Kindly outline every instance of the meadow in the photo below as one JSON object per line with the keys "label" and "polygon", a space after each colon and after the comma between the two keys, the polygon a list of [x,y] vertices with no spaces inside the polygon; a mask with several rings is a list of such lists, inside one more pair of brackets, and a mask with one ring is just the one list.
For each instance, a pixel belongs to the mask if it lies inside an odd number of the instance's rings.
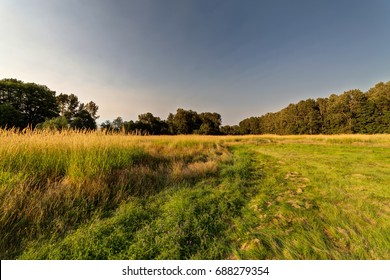
{"label": "meadow", "polygon": [[26,130],[22,132],[1,130],[0,136],[0,259],[390,259],[390,135],[285,136],[265,135],[255,136],[131,136],[98,132],[35,132]]}

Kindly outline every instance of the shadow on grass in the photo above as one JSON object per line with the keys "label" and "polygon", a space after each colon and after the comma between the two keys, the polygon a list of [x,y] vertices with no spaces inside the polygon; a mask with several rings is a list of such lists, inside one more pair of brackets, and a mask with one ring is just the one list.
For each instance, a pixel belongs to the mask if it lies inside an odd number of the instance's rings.
{"label": "shadow on grass", "polygon": [[[123,200],[120,206],[106,218],[98,217],[92,221],[82,224],[75,230],[60,238],[47,239],[40,242],[30,242],[23,254],[18,257],[25,259],[224,259],[230,256],[236,244],[236,239],[234,220],[242,216],[242,210],[256,191],[253,181],[254,177],[258,175],[250,158],[250,152],[244,146],[232,147],[233,156],[230,160],[220,165],[217,173],[201,176],[177,179],[166,175],[164,179],[153,177],[154,171],[158,174],[166,174],[166,164],[148,171],[152,172],[137,183],[137,196],[129,196],[128,200]],[[155,192],[142,193],[141,187],[150,184],[166,187],[154,188]],[[132,186],[121,186],[120,190],[125,191]]]}

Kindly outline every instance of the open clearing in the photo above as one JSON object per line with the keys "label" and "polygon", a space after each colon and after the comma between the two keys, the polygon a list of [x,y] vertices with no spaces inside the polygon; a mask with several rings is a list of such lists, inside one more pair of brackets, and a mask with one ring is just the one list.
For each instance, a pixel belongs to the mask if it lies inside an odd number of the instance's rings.
{"label": "open clearing", "polygon": [[390,259],[390,135],[280,136],[269,135],[232,137],[222,136],[158,136],[142,137],[69,132],[57,133],[20,133],[1,131],[0,139],[0,259],[288,259]]}

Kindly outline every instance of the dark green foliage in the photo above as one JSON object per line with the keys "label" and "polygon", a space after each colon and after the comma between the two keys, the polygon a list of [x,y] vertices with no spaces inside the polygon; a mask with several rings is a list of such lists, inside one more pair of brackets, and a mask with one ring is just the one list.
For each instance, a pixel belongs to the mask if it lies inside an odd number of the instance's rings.
{"label": "dark green foliage", "polygon": [[61,94],[56,97],[59,110],[61,116],[66,118],[71,128],[78,129],[97,129],[96,119],[100,116],[97,115],[98,106],[92,101],[86,104],[80,103],[77,96],[73,94],[68,95],[66,94]]}
{"label": "dark green foliage", "polygon": [[374,88],[370,89],[367,93],[368,97],[372,102],[375,106],[375,110],[373,116],[376,125],[373,128],[373,133],[390,133],[390,82],[386,83],[387,84],[382,83],[378,83]]}
{"label": "dark green foliage", "polygon": [[0,126],[1,128],[5,128],[20,127],[23,122],[23,115],[17,110],[9,103],[2,103],[4,104],[0,104]]}
{"label": "dark green foliage", "polygon": [[260,134],[262,133],[261,126],[261,121],[259,117],[251,117],[246,119],[245,119],[239,123],[239,127],[241,135],[242,134]]}
{"label": "dark green foliage", "polygon": [[[108,121],[101,124],[101,128],[107,131],[118,132],[122,131],[126,133],[142,135],[162,135],[193,134],[213,135],[272,134],[286,135],[291,134],[317,134],[390,133],[390,82],[385,83],[379,83],[365,93],[359,90],[351,90],[339,95],[333,94],[327,98],[309,99],[290,105],[278,112],[268,114],[258,117],[252,117],[242,120],[238,126],[221,126],[222,120],[219,113],[204,112],[199,114],[195,111],[178,108],[175,114],[170,113],[166,121],[156,117],[150,112],[139,115],[137,121],[124,121],[120,116],[112,122]],[[86,104],[79,102],[78,97],[73,94],[61,94],[55,97],[55,92],[44,86],[31,83],[24,83],[15,79],[5,79],[0,81],[0,127],[9,127],[24,128],[28,126],[41,128],[45,126],[53,128],[62,129],[63,125],[59,123],[59,116],[65,118],[70,128],[81,129],[96,129],[97,112],[99,107],[92,101]]]}
{"label": "dark green foliage", "polygon": [[113,131],[113,125],[111,121],[107,120],[106,121],[100,124],[100,127],[104,130],[109,131]]}
{"label": "dark green foliage", "polygon": [[173,131],[175,135],[176,134],[191,134],[198,131],[200,127],[202,124],[201,120],[197,112],[191,110],[187,110],[180,108],[176,112],[175,116],[174,114],[170,123],[171,126],[170,131]]}
{"label": "dark green foliage", "polygon": [[59,109],[61,116],[64,116],[68,121],[72,121],[75,116],[75,115],[80,104],[79,105],[78,97],[73,94],[67,95],[68,94],[63,94],[61,93],[57,98],[56,96]]}
{"label": "dark green foliage", "polygon": [[216,135],[220,134],[220,127],[222,122],[221,115],[217,113],[204,112],[206,113],[201,113],[199,116],[201,120],[202,123],[199,129],[199,134],[210,135]]}
{"label": "dark green foliage", "polygon": [[46,121],[37,125],[36,128],[43,129],[56,130],[60,131],[66,129],[67,129],[70,127],[68,121],[65,117],[58,117]]}
{"label": "dark green foliage", "polygon": [[7,103],[13,107],[13,109],[7,105],[2,107],[2,113],[8,115],[11,109],[15,114],[12,119],[2,119],[2,124],[5,123],[8,127],[15,126],[22,128],[29,126],[35,127],[39,123],[43,122],[47,119],[53,118],[58,116],[57,103],[56,104],[55,92],[50,90],[46,86],[38,85],[34,83],[27,83],[14,79],[4,79],[0,81],[0,105]]}
{"label": "dark green foliage", "polygon": [[0,81],[0,127],[7,127],[24,128],[29,126],[32,128],[51,128],[62,129],[69,124],[71,128],[84,129],[96,129],[96,123],[98,106],[92,101],[85,105],[79,102],[78,97],[73,94],[61,94],[57,96],[55,92],[51,90],[46,86],[33,83],[27,83],[14,79],[4,79]]}
{"label": "dark green foliage", "polygon": [[220,131],[221,134],[224,135],[239,135],[241,134],[240,129],[241,128],[237,125],[230,126],[228,125],[224,125],[226,126],[221,126]]}
{"label": "dark green foliage", "polygon": [[119,117],[111,123],[109,120],[99,125],[104,129],[111,131],[121,131],[123,127],[125,133],[141,135],[167,135],[188,134],[219,135],[221,134],[220,127],[222,122],[221,115],[217,113],[205,112],[199,114],[195,111],[189,110],[178,108],[176,114],[169,113],[167,120],[162,120],[158,117],[155,117],[151,112],[139,115],[137,121],[123,121],[121,117],[120,125],[116,124]]}
{"label": "dark green foliage", "polygon": [[99,108],[99,106],[97,106],[97,104],[92,101],[91,101],[86,104],[85,104],[84,108],[90,115],[94,120],[98,119],[100,117],[97,114],[97,112]]}
{"label": "dark green foliage", "polygon": [[168,130],[168,127],[165,121],[163,121],[158,117],[153,116],[153,114],[148,112],[149,113],[142,114],[138,116],[138,121],[137,121],[134,126],[136,130],[137,129],[141,131],[145,134],[156,135],[167,134]]}
{"label": "dark green foliage", "polygon": [[114,119],[111,125],[112,125],[112,129],[117,132],[119,132],[122,128],[124,124],[123,119],[120,117],[116,117],[118,118]]}
{"label": "dark green foliage", "polygon": [[70,124],[71,128],[78,129],[86,129],[93,130],[97,128],[96,122],[87,110],[79,110],[75,115]]}
{"label": "dark green foliage", "polygon": [[157,135],[168,134],[168,126],[166,122],[161,120],[159,117],[154,117],[152,113],[146,113],[138,116],[138,120],[135,122],[131,120],[129,121],[125,121],[120,117],[118,117],[111,122],[108,120],[101,124],[101,128],[107,131],[112,132],[118,132],[122,131],[128,134],[147,135]]}
{"label": "dark green foliage", "polygon": [[248,118],[240,122],[239,126],[241,134],[255,134],[266,133],[286,135],[291,134],[338,134],[367,133],[390,133],[390,82],[386,83],[380,83],[366,93],[359,90],[351,90],[339,95],[333,94],[328,98],[319,98],[316,100],[310,99],[290,105],[278,112],[274,113],[269,113],[260,117],[254,117]]}
{"label": "dark green foliage", "polygon": [[357,89],[344,92],[339,95],[333,94],[327,98],[309,99],[290,105],[276,113],[268,113],[259,117],[252,117],[242,120],[239,125],[231,126],[221,126],[222,121],[220,114],[207,112],[199,114],[195,111],[178,108],[176,114],[169,113],[166,122],[150,113],[140,115],[138,121],[125,122],[119,126],[113,125],[108,121],[100,127],[119,131],[123,124],[126,133],[147,134],[151,135],[168,134],[174,135],[181,134],[226,135],[265,134],[277,134],[284,135],[305,134],[309,135],[318,134],[351,134],[358,133],[362,134],[385,133],[390,133],[390,82],[387,83],[380,83],[365,93]]}

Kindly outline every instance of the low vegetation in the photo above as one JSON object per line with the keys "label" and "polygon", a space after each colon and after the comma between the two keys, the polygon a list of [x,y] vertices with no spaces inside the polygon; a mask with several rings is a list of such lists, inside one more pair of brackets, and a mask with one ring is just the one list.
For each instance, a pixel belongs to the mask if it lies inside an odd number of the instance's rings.
{"label": "low vegetation", "polygon": [[[390,175],[389,140],[388,136],[341,136],[333,137],[284,137],[269,139],[271,143],[262,143],[253,148],[256,159],[261,164],[264,176],[260,183],[257,195],[250,201],[249,210],[242,226],[247,230],[245,241],[236,255],[239,258],[295,259],[390,259],[390,237],[388,233],[390,229]],[[246,221],[252,220],[249,229]]]}
{"label": "low vegetation", "polygon": [[341,136],[239,136],[158,136],[142,137],[79,131],[23,131],[1,130],[0,135],[0,254],[2,259],[285,259],[390,259],[390,172],[390,137],[386,135],[366,136],[357,135]]}

